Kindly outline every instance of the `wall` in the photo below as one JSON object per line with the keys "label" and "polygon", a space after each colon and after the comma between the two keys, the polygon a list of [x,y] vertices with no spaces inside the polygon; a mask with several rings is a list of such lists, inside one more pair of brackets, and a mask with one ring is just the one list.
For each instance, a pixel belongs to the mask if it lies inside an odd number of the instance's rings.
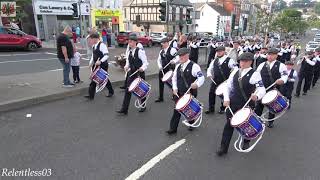
{"label": "wall", "polygon": [[218,18],[219,14],[213,9],[208,5],[206,4],[201,8],[200,15],[200,19],[198,20],[196,20],[196,24],[198,24],[198,27],[196,28],[196,32],[211,32],[215,35],[217,34],[217,30]]}

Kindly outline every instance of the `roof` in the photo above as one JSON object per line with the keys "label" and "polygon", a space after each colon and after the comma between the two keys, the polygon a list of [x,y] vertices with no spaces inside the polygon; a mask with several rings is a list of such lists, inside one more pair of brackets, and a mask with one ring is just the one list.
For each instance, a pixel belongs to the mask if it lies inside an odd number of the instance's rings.
{"label": "roof", "polygon": [[171,3],[171,4],[176,5],[188,6],[192,6],[192,5],[189,0],[173,0]]}
{"label": "roof", "polygon": [[197,10],[203,6],[203,5],[207,3],[192,3],[193,6],[195,10]]}
{"label": "roof", "polygon": [[231,16],[231,13],[226,11],[223,7],[215,3],[207,3],[208,5],[220,14],[220,16]]}

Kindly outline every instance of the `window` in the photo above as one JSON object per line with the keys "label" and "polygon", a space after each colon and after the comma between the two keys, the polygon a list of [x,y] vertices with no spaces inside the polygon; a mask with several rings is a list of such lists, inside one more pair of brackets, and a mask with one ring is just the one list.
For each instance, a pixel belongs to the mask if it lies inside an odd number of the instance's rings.
{"label": "window", "polygon": [[1,27],[0,28],[0,34],[8,34],[6,29]]}
{"label": "window", "polygon": [[204,16],[204,12],[202,12],[202,16]]}

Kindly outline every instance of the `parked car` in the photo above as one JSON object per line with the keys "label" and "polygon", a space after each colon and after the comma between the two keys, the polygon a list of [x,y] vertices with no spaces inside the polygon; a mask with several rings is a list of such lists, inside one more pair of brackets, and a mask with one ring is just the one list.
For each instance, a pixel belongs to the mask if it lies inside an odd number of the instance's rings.
{"label": "parked car", "polygon": [[23,48],[29,50],[35,50],[42,47],[42,43],[41,40],[34,36],[30,35],[27,34],[22,31],[11,27],[1,26],[0,27],[0,47],[9,48]]}
{"label": "parked car", "polygon": [[132,32],[119,32],[118,36],[117,37],[117,42],[120,47],[121,47],[128,44],[128,42],[129,34]]}
{"label": "parked car", "polygon": [[153,44],[157,44],[161,42],[162,39],[167,37],[167,33],[165,32],[151,32],[150,38],[151,36],[152,42]]}
{"label": "parked car", "polygon": [[320,37],[318,38],[314,38],[315,43],[316,42],[319,42],[320,44]]}
{"label": "parked car", "polygon": [[307,45],[306,43],[306,49],[305,50],[306,52],[310,51],[314,51],[316,48],[320,47],[320,42],[318,42],[310,41],[310,43],[309,41]]}
{"label": "parked car", "polygon": [[144,46],[146,46],[151,47],[153,43],[152,44],[152,39],[151,37],[146,35],[142,35],[141,33],[137,32],[134,33],[137,34],[138,38],[138,42],[142,44]]}

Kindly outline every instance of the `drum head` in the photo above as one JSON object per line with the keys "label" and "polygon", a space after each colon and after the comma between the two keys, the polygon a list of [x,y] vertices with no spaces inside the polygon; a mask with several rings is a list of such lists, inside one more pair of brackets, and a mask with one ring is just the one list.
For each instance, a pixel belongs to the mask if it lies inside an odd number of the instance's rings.
{"label": "drum head", "polygon": [[140,81],[140,78],[136,78],[130,85],[128,90],[131,91],[136,88]]}
{"label": "drum head", "polygon": [[181,97],[178,101],[176,105],[176,109],[180,109],[186,106],[188,102],[189,102],[191,98],[191,94],[185,94],[185,95]]}
{"label": "drum head", "polygon": [[263,97],[261,102],[263,103],[261,104],[267,104],[271,102],[277,97],[278,93],[278,91],[276,90],[272,90],[268,92],[267,92],[264,97]]}
{"label": "drum head", "polygon": [[230,123],[232,127],[233,126],[237,126],[241,124],[248,119],[249,115],[250,115],[251,109],[249,108],[244,108],[236,112],[232,118]]}
{"label": "drum head", "polygon": [[163,83],[164,82],[168,80],[172,77],[173,73],[173,71],[171,70],[166,73],[164,75],[162,79]]}
{"label": "drum head", "polygon": [[223,92],[227,90],[227,83],[225,82],[221,83],[217,88],[215,93],[217,94],[215,95],[223,95]]}

